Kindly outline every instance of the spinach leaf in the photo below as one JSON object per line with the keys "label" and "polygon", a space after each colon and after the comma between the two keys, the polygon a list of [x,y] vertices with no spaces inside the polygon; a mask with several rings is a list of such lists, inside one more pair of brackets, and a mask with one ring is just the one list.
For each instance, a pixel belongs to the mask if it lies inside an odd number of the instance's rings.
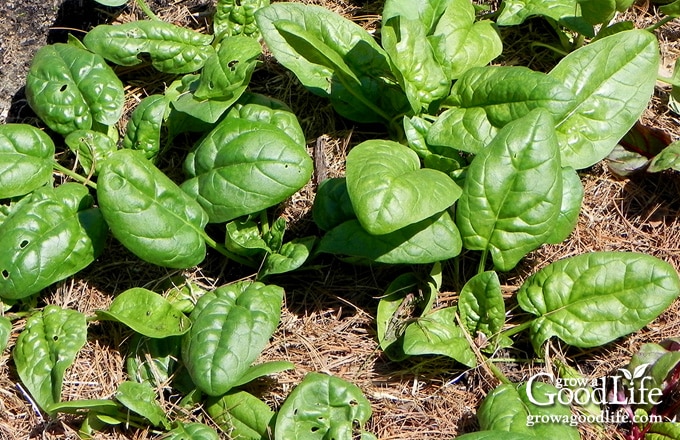
{"label": "spinach leaf", "polygon": [[303,380],[290,394],[283,404],[276,418],[275,433],[275,439],[279,440],[296,439],[321,440],[327,438],[344,439],[355,438],[359,431],[363,432],[363,427],[371,415],[371,407],[369,402],[358,387],[339,378],[318,373],[308,373]]}
{"label": "spinach leaf", "polygon": [[119,384],[115,397],[118,401],[130,410],[144,417],[154,426],[162,426],[167,429],[169,428],[169,423],[162,408],[157,400],[157,394],[154,388],[148,383],[142,383],[126,381]]}
{"label": "spinach leaf", "polygon": [[123,147],[128,149],[139,150],[143,152],[146,159],[155,161],[160,151],[160,139],[163,122],[166,114],[169,109],[169,102],[165,95],[151,95],[144,98],[134,109],[127,124],[126,132],[123,141]]}
{"label": "spinach leaf", "polygon": [[160,266],[176,268],[186,268],[196,265],[204,259],[206,251],[203,229],[209,219],[198,203],[181,190],[178,186],[144,157],[142,152],[131,150],[119,150],[111,155],[103,164],[98,180],[97,193],[101,211],[113,234],[121,243],[141,259]]}
{"label": "spinach leaf", "polygon": [[373,262],[391,264],[424,264],[447,260],[456,256],[460,253],[462,245],[460,234],[448,210],[429,218],[390,233],[381,235],[373,235],[364,230],[360,223],[356,220],[348,220],[328,232],[322,239],[317,250],[318,252],[349,256],[351,261],[359,263]]}
{"label": "spinach leaf", "polygon": [[346,180],[343,176],[343,178],[330,178],[323,181],[318,186],[312,211],[313,219],[317,226],[323,230],[328,231],[348,220],[352,220],[356,218],[347,189]]}
{"label": "spinach leaf", "polygon": [[55,152],[55,146],[50,137],[40,130],[27,124],[2,124],[0,128],[0,200],[25,195],[50,182],[52,177],[52,164]]}
{"label": "spinach leaf", "polygon": [[512,269],[527,253],[543,244],[550,235],[555,222],[559,215],[562,202],[562,178],[559,152],[552,119],[546,110],[536,109],[526,116],[508,124],[501,130],[488,147],[475,157],[469,167],[462,196],[458,204],[457,221],[465,248],[473,250],[490,251],[496,268],[506,271]]}
{"label": "spinach leaf", "polygon": [[129,346],[129,352],[126,358],[126,371],[130,380],[141,383],[147,382],[154,387],[162,387],[169,383],[173,378],[179,357],[180,345],[180,337],[156,338],[150,338],[137,333],[130,339]]}
{"label": "spinach leaf", "polygon": [[[327,9],[317,6],[292,3],[277,3],[256,12],[256,20],[268,47],[279,63],[292,71],[305,87],[317,95],[329,98],[338,113],[352,120],[364,122],[385,122],[409,108],[407,100],[392,74],[387,55],[367,32],[358,25]],[[287,26],[287,31],[295,31],[289,24],[297,24],[297,33],[284,35],[279,30]],[[341,81],[339,75],[348,75],[352,78],[357,78],[358,82]],[[336,70],[340,66],[349,68],[349,72]]]}
{"label": "spinach leaf", "polygon": [[170,131],[173,135],[186,131],[208,131],[223,115],[238,97],[224,101],[212,99],[204,100],[199,99],[194,95],[200,84],[200,75],[185,75],[181,80],[174,82],[166,92],[166,96],[172,96],[171,107],[178,112],[171,112],[168,118],[168,122]]}
{"label": "spinach leaf", "polygon": [[4,351],[7,346],[12,330],[12,324],[10,320],[4,316],[0,316],[0,354]]}
{"label": "spinach leaf", "polygon": [[107,226],[99,209],[92,207],[93,200],[85,186],[74,183],[61,184],[57,189],[46,187],[33,193],[27,203],[23,203],[0,226],[0,247],[6,251],[0,254],[0,297],[7,299],[21,299],[34,294],[53,283],[64,279],[85,268],[97,258],[104,248],[107,232]]}
{"label": "spinach leaf", "polygon": [[469,280],[462,288],[457,306],[461,323],[472,337],[476,337],[481,333],[488,341],[492,341],[492,347],[495,347],[496,340],[505,322],[505,305],[503,299],[500,282],[496,273],[492,271],[487,271],[478,274]]}
{"label": "spinach leaf", "polygon": [[97,315],[100,320],[113,320],[123,323],[138,333],[153,338],[164,338],[181,335],[189,331],[190,321],[185,315],[164,298],[156,293],[143,288],[131,288],[118,295],[106,310],[97,311]]}
{"label": "spinach leaf", "polygon": [[549,337],[556,336],[568,344],[580,347],[596,347],[638,330],[653,320],[673,302],[680,292],[680,280],[674,268],[669,264],[649,255],[623,252],[595,252],[565,259],[555,262],[528,278],[518,292],[517,298],[522,309],[537,316],[531,324],[531,339],[536,351]]}
{"label": "spinach leaf", "polygon": [[141,55],[146,54],[150,57],[152,65],[160,72],[180,74],[190,73],[202,68],[207,59],[214,55],[214,50],[211,44],[213,36],[197,32],[159,20],[140,20],[117,25],[99,25],[87,33],[83,40],[86,47],[93,52],[116,64],[127,66],[137,65],[142,62]]}
{"label": "spinach leaf", "polygon": [[563,189],[562,202],[559,215],[554,225],[550,236],[546,239],[546,243],[555,244],[559,244],[568,238],[571,233],[576,227],[584,194],[584,190],[579,176],[573,168],[566,167],[562,169],[561,173],[563,181],[562,187]]}
{"label": "spinach leaf", "polygon": [[79,312],[72,310],[66,310],[54,305],[48,305],[42,310],[32,315],[27,319],[25,328],[18,337],[13,353],[13,358],[17,369],[17,373],[35,401],[42,409],[48,411],[49,405],[59,402],[65,370],[73,363],[78,352],[86,344],[87,326],[85,316]]}
{"label": "spinach leaf", "polygon": [[262,279],[271,275],[284,273],[292,271],[302,266],[308,258],[316,241],[316,237],[311,236],[298,239],[294,239],[284,244],[278,251],[268,254],[260,271],[257,278]]}
{"label": "spinach leaf", "polygon": [[176,421],[177,427],[169,431],[163,436],[164,440],[219,440],[220,438],[217,432],[209,426],[202,423],[193,422],[184,424]]}
{"label": "spinach leaf", "polygon": [[652,33],[642,30],[623,31],[600,39],[573,52],[565,57],[548,75],[557,80],[573,93],[576,98],[576,106],[564,117],[555,120],[560,146],[563,166],[570,166],[576,169],[581,169],[592,165],[607,156],[617,143],[636,122],[646,107],[653,93],[659,62],[659,51],[657,39]]}
{"label": "spinach leaf", "polygon": [[116,151],[117,147],[113,139],[102,133],[90,130],[75,130],[65,137],[65,142],[70,150],[76,153],[78,159],[84,171],[89,174],[96,175],[101,168],[101,164],[112,152]]}
{"label": "spinach leaf", "polygon": [[254,15],[257,10],[270,4],[270,0],[217,0],[216,9],[213,19],[213,31],[219,40],[226,36],[243,35],[251,37],[255,37],[259,36],[259,30]]}
{"label": "spinach leaf", "polygon": [[277,286],[258,283],[240,282],[232,285],[222,287],[200,298],[190,317],[193,323],[191,330],[183,337],[182,358],[193,381],[199,389],[211,396],[217,396],[225,393],[236,385],[265,347],[279,322],[284,291]]}
{"label": "spinach leaf", "polygon": [[502,0],[500,11],[497,21],[498,24],[504,26],[516,25],[520,24],[532,16],[541,16],[550,18],[586,36],[590,37],[594,37],[594,31],[592,25],[582,18],[578,0]]}
{"label": "spinach leaf", "polygon": [[207,399],[205,410],[211,418],[223,431],[228,432],[231,438],[254,440],[270,440],[268,432],[272,429],[276,418],[276,413],[265,403],[251,394],[244,391],[231,391],[220,397]]}
{"label": "spinach leaf", "polygon": [[452,206],[462,192],[452,179],[440,171],[420,168],[420,161],[416,153],[407,147],[392,141],[380,140],[368,140],[354,147],[346,158],[346,177],[348,193],[358,220],[368,233],[376,235],[387,234],[421,221]]}
{"label": "spinach leaf", "polygon": [[313,168],[312,161],[305,149],[293,142],[287,134],[270,124],[230,118],[206,136],[196,149],[194,154],[188,156],[185,163],[185,169],[191,178],[182,184],[182,188],[186,193],[195,198],[206,211],[211,222],[216,223],[227,221],[240,216],[257,212],[280,203],[304,186],[311,177]]}
{"label": "spinach leaf", "polygon": [[32,61],[26,80],[26,96],[30,106],[40,118],[55,132],[65,135],[77,129],[89,129],[96,123],[107,125],[114,125],[122,115],[124,100],[123,85],[118,77],[101,56],[71,44],[59,43],[45,46],[38,50]]}

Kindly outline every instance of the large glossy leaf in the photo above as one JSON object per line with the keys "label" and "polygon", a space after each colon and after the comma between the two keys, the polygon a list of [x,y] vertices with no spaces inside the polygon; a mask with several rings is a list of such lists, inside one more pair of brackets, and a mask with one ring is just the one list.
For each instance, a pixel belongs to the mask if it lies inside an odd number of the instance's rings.
{"label": "large glossy leaf", "polygon": [[275,440],[284,440],[305,439],[309,440],[336,439],[349,439],[359,435],[371,414],[370,402],[365,398],[361,390],[355,385],[339,378],[318,373],[309,373],[303,380],[290,394],[282,406],[276,419],[275,434]]}
{"label": "large glossy leaf", "polygon": [[369,140],[358,145],[351,150],[346,159],[346,177],[348,193],[358,220],[366,231],[375,235],[387,234],[416,223],[448,208],[461,196],[461,190],[450,177],[440,171],[420,168],[420,161],[416,153],[407,147],[392,141],[380,140]]}
{"label": "large glossy leaf", "polygon": [[117,25],[99,25],[87,33],[83,40],[87,48],[114,63],[126,66],[136,65],[142,62],[141,55],[145,54],[149,56],[154,67],[162,72],[180,74],[193,72],[201,68],[209,57],[215,53],[211,45],[213,36],[201,33],[160,20],[141,20]]}
{"label": "large glossy leaf", "polygon": [[196,386],[208,395],[217,396],[226,393],[236,384],[265,347],[279,322],[284,290],[277,286],[258,283],[240,282],[233,285],[225,286],[201,297],[191,315],[193,324],[189,333],[184,336],[182,351],[182,357],[189,373]]}
{"label": "large glossy leaf", "polygon": [[[363,122],[385,122],[384,118],[365,103],[372,103],[391,117],[408,109],[408,101],[392,76],[387,55],[365,30],[351,21],[325,8],[295,3],[278,3],[262,9],[256,13],[256,20],[268,47],[279,62],[295,74],[305,87],[316,94],[330,98],[337,111],[347,118]],[[307,35],[312,37],[317,45],[306,45],[304,39],[287,39],[274,25],[278,23],[296,23]],[[337,66],[329,64],[329,59],[338,57],[360,82],[350,89],[340,81],[335,70]],[[290,44],[297,42],[296,47]]]}
{"label": "large glossy leaf", "polygon": [[207,131],[213,127],[216,122],[220,119],[233,103],[234,99],[229,99],[225,101],[210,99],[199,99],[194,95],[200,84],[200,75],[189,74],[177,81],[173,82],[166,92],[166,96],[171,96],[171,107],[178,112],[171,112],[168,118],[168,124],[170,133],[175,134],[187,131]]}
{"label": "large glossy leaf", "polygon": [[551,233],[562,203],[562,177],[559,153],[552,118],[545,110],[535,110],[526,116],[506,125],[487,148],[477,155],[469,167],[462,196],[458,203],[457,220],[465,247],[472,250],[490,251],[496,268],[509,271],[529,252],[544,243]]}
{"label": "large glossy leaf", "polygon": [[495,339],[505,323],[505,306],[502,294],[500,282],[496,273],[492,271],[487,271],[479,274],[470,279],[462,288],[457,305],[461,323],[472,337],[477,337],[480,332],[488,340]]}
{"label": "large glossy leaf", "polygon": [[577,104],[566,116],[556,121],[563,165],[579,169],[586,168],[607,156],[617,143],[636,122],[646,107],[653,93],[659,62],[659,51],[657,39],[653,34],[643,30],[633,30],[618,33],[585,46],[569,54],[548,75],[559,81],[576,96]]}
{"label": "large glossy leaf", "polygon": [[214,34],[220,38],[233,35],[258,36],[259,30],[255,21],[255,13],[258,9],[270,5],[270,0],[217,0],[216,9],[213,21]]}
{"label": "large glossy leaf", "polygon": [[435,58],[435,55],[427,39],[427,31],[425,27],[419,20],[404,16],[396,16],[384,22],[381,32],[383,47],[390,57],[393,69],[410,103],[413,114],[418,114],[429,108],[431,103],[438,101],[448,95],[451,85],[451,81]]}
{"label": "large glossy leaf", "polygon": [[405,0],[386,0],[383,8],[382,15],[383,24],[395,16],[401,16],[419,20],[425,28],[429,35],[435,28],[442,15],[452,2],[452,0],[425,0],[421,1]]}
{"label": "large glossy leaf", "polygon": [[456,360],[470,367],[476,366],[477,362],[475,355],[468,342],[463,331],[455,320],[456,312],[456,307],[449,307],[434,311],[409,324],[405,331],[403,338],[403,350],[406,355],[443,355]]}
{"label": "large glossy leaf", "polygon": [[73,363],[78,352],[86,344],[87,330],[87,323],[84,315],[74,310],[66,310],[54,305],[48,305],[42,310],[32,315],[26,322],[26,326],[17,339],[13,353],[13,357],[19,377],[35,401],[42,409],[47,410],[49,405],[60,401],[64,372]]}
{"label": "large glossy leaf", "polygon": [[189,331],[190,321],[182,312],[178,310],[167,300],[160,295],[144,288],[131,288],[117,295],[107,310],[96,311],[99,319],[107,319],[121,322],[142,335],[153,338],[164,338],[181,335]]}
{"label": "large glossy leaf", "polygon": [[531,423],[531,418],[544,416],[551,417],[566,417],[569,421],[572,415],[570,406],[562,404],[556,401],[552,404],[543,405],[544,402],[549,402],[550,397],[554,398],[560,390],[551,384],[534,381],[518,385],[514,384],[502,384],[489,393],[482,403],[477,413],[480,426],[482,430],[501,431],[530,434],[536,438],[551,438],[569,440],[580,440],[578,428],[567,423]]}
{"label": "large glossy leaf", "polygon": [[256,397],[244,391],[232,391],[220,397],[207,399],[205,410],[214,422],[224,431],[229,433],[230,438],[238,440],[270,440],[269,432],[273,427],[276,414],[268,405]]}
{"label": "large glossy leaf", "polygon": [[69,182],[54,189],[47,187],[34,193],[29,201],[23,204],[0,225],[0,248],[5,250],[0,253],[0,297],[7,299],[20,299],[34,294],[53,283],[64,279],[87,267],[103,251],[107,233],[107,227],[99,209],[92,207],[93,200],[85,186]]}
{"label": "large glossy leaf", "polygon": [[680,280],[674,268],[669,264],[649,255],[619,252],[595,252],[565,259],[553,263],[527,279],[516,296],[522,309],[537,316],[531,325],[531,339],[536,350],[551,336],[556,336],[567,343],[579,347],[596,347],[640,329],[654,319],[670,305],[680,292]]}
{"label": "large glossy leaf", "polygon": [[236,101],[246,89],[261,53],[261,47],[257,40],[243,36],[232,36],[222,40],[215,56],[208,58],[201,74],[200,83],[195,93],[197,99],[212,99]]}
{"label": "large glossy leaf", "polygon": [[123,142],[123,147],[125,148],[142,151],[147,159],[154,161],[157,157],[160,151],[161,146],[160,144],[161,130],[164,118],[169,106],[169,100],[163,95],[151,95],[144,98],[135,108],[132,113],[128,122]]}
{"label": "large glossy leaf", "polygon": [[52,176],[52,163],[54,159],[55,147],[50,137],[40,130],[27,124],[2,124],[0,128],[0,199],[6,199],[26,194],[48,183]]}
{"label": "large glossy leaf", "polygon": [[428,133],[427,141],[432,144],[449,146],[461,150],[477,153],[495,137],[496,130],[538,108],[546,109],[555,120],[563,119],[576,105],[575,93],[569,90],[559,81],[545,74],[522,67],[515,66],[511,67],[496,67],[474,68],[469,70],[456,82],[446,103],[452,107],[443,113],[432,126]]}
{"label": "large glossy leaf", "polygon": [[349,220],[334,228],[325,235],[319,243],[318,252],[323,252],[347,256],[358,262],[374,262],[390,264],[424,264],[447,260],[456,256],[460,253],[462,244],[459,232],[448,211],[447,211],[388,234],[380,235],[373,235],[364,230],[358,220]]}
{"label": "large glossy leaf", "polygon": [[313,170],[312,160],[304,149],[293,141],[287,134],[270,124],[230,118],[213,130],[199,145],[193,155],[187,157],[185,168],[191,178],[182,184],[182,188],[186,193],[195,198],[208,214],[210,222],[224,222],[243,215],[257,212],[280,203],[304,186],[310,178]]}
{"label": "large glossy leaf", "polygon": [[198,203],[181,190],[178,186],[146,159],[141,152],[132,150],[119,150],[106,160],[99,175],[97,194],[101,210],[115,237],[132,252],[143,260],[162,266],[177,268],[186,268],[196,265],[204,259],[206,251],[203,228],[209,219]]}
{"label": "large glossy leaf", "polygon": [[64,135],[78,129],[90,129],[95,122],[107,125],[114,125],[122,115],[124,100],[123,84],[101,56],[71,44],[58,43],[46,46],[38,50],[33,60],[26,79],[26,96],[31,107],[40,118],[53,130]]}

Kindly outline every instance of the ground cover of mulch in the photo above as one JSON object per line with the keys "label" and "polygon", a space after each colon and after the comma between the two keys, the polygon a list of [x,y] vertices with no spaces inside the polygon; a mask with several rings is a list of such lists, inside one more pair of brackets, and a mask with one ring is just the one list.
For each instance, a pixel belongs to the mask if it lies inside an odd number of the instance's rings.
{"label": "ground cover of mulch", "polygon": [[[374,414],[367,428],[381,439],[448,439],[476,429],[475,411],[481,400],[498,382],[484,366],[468,371],[453,361],[437,357],[420,357],[397,363],[389,361],[378,349],[375,336],[375,317],[378,300],[391,280],[405,270],[392,267],[357,267],[326,256],[304,270],[272,278],[270,282],[285,287],[286,294],[281,323],[260,361],[283,360],[293,362],[297,368],[257,382],[251,391],[276,409],[307,372],[327,372],[359,385],[371,402]],[[619,178],[612,175],[606,161],[580,173],[586,193],[576,231],[563,244],[545,246],[527,256],[517,269],[501,277],[508,300],[526,277],[555,260],[592,251],[637,251],[657,256],[680,269],[680,176],[674,172]],[[69,28],[75,35],[101,22],[122,22],[142,17],[134,6],[115,9],[101,8],[89,0],[7,0],[0,7],[0,121],[38,123],[25,103],[22,87],[32,54],[45,43],[62,40]],[[278,210],[291,224],[291,234],[303,235],[317,233],[309,215],[317,182],[324,178],[343,175],[344,156],[353,145],[370,138],[388,138],[382,127],[357,125],[336,116],[329,103],[306,92],[292,75],[266,56],[251,83],[251,90],[281,99],[294,109],[307,136],[309,151],[318,166],[314,180]],[[212,253],[200,267],[185,271],[173,271],[142,263],[110,238],[106,254],[83,272],[46,290],[37,305],[56,304],[90,314],[108,306],[115,295],[133,286],[160,291],[172,277],[181,276],[208,289],[254,275]],[[680,335],[680,301],[676,304],[641,331],[599,349],[581,350],[550,342],[545,358],[535,359],[529,343],[521,340],[501,356],[508,361],[496,364],[511,380],[521,381],[540,371],[552,371],[559,360],[578,368],[589,378],[604,377],[625,365],[642,344]],[[67,373],[61,398],[65,400],[110,398],[125,377],[124,356],[132,333],[113,322],[91,322],[87,344]],[[77,438],[78,419],[66,415],[50,421],[33,408],[27,395],[21,388],[9,353],[20,327],[18,323],[8,349],[0,356],[0,439],[50,439]],[[531,40],[550,33],[534,20],[519,32],[504,29],[506,52],[502,63],[527,65],[538,70],[547,70],[557,59],[547,49],[530,49]],[[209,29],[210,2],[206,0],[158,0],[148,2],[162,19],[198,29]],[[642,120],[645,125],[662,129],[675,140],[680,138],[680,120],[667,107],[669,88],[659,82],[654,98]],[[378,27],[381,2],[309,0],[350,17],[371,31]],[[130,108],[145,94],[161,91],[173,79],[149,72],[131,72],[130,77],[145,78],[128,84],[126,91]],[[680,25],[672,21],[657,32],[662,48],[662,70],[667,76],[680,52]],[[176,406],[180,396],[168,387],[161,394],[164,408],[172,417],[188,421],[206,418],[199,409],[191,413]],[[453,267],[444,265],[444,288],[436,306],[455,304],[460,286]],[[144,439],[157,437],[151,430],[123,426],[103,433],[101,439]],[[641,28],[656,20],[653,6],[640,2],[627,15]],[[584,438],[622,438],[625,427],[615,427],[598,433],[588,426],[580,426]],[[463,255],[457,272],[476,267],[477,262]],[[509,322],[522,319],[510,310]],[[63,161],[73,160],[62,152]]]}

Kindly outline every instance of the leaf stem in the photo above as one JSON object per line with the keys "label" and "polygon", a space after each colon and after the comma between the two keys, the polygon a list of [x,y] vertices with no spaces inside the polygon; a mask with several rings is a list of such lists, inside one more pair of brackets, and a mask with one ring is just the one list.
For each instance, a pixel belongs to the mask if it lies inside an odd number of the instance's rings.
{"label": "leaf stem", "polygon": [[512,381],[507,378],[495,364],[488,359],[485,360],[486,365],[491,371],[498,380],[505,384],[512,384]]}
{"label": "leaf stem", "polygon": [[88,178],[82,176],[56,162],[53,162],[52,166],[56,170],[65,175],[75,180],[96,190],[98,186]]}
{"label": "leaf stem", "polygon": [[667,16],[660,20],[656,23],[644,29],[645,30],[651,32],[666,24],[676,18],[677,17],[671,16]]}
{"label": "leaf stem", "polygon": [[219,252],[223,255],[232,260],[240,264],[250,267],[255,267],[254,263],[230,251],[224,246],[218,243],[204,232],[202,233],[203,237],[207,245],[211,247]]}
{"label": "leaf stem", "polygon": [[160,21],[160,18],[153,12],[145,1],[146,0],[136,0],[137,4],[144,13],[146,15],[151,19],[153,20]]}
{"label": "leaf stem", "polygon": [[501,333],[500,336],[501,338],[510,337],[530,327],[532,320],[525,322],[509,329]]}
{"label": "leaf stem", "polygon": [[488,249],[485,249],[482,253],[480,261],[478,268],[478,274],[485,272],[486,268],[486,262],[488,254]]}
{"label": "leaf stem", "polygon": [[558,54],[564,57],[568,55],[568,52],[565,51],[556,47],[543,43],[538,42],[534,42],[530,44],[532,48],[537,47],[541,47],[549,49]]}

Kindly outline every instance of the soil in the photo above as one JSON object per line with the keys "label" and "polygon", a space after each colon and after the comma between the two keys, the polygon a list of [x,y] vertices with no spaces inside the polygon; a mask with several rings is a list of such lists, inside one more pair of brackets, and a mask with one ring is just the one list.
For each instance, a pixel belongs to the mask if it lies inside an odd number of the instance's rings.
{"label": "soil", "polygon": [[[498,383],[486,369],[464,370],[452,361],[435,357],[418,358],[396,363],[383,357],[375,341],[375,319],[377,299],[403,268],[358,268],[329,257],[316,261],[312,268],[272,280],[287,289],[281,324],[260,361],[283,360],[293,362],[297,368],[261,382],[251,391],[276,409],[308,371],[327,372],[359,385],[371,402],[374,414],[367,428],[381,439],[448,439],[476,429],[475,413],[481,399]],[[680,176],[672,172],[621,179],[615,178],[604,162],[580,173],[586,193],[577,229],[565,243],[544,247],[530,254],[516,270],[503,276],[502,282],[508,299],[526,277],[550,262],[573,255],[600,250],[645,252],[666,260],[680,270]],[[32,56],[43,45],[66,40],[68,33],[79,35],[99,23],[143,17],[135,7],[106,8],[91,0],[6,0],[0,7],[0,122],[26,122],[40,125],[25,101],[23,87]],[[55,304],[89,314],[107,307],[115,295],[131,287],[143,287],[162,292],[170,278],[180,276],[207,289],[253,275],[228,265],[212,254],[201,266],[187,271],[170,271],[141,262],[111,239],[106,253],[95,264],[71,278],[45,290],[38,305]],[[337,117],[328,103],[306,92],[293,76],[267,57],[261,69],[254,73],[251,90],[282,99],[295,111],[308,138],[310,152],[322,163],[325,177],[342,176],[346,151],[364,139],[388,137],[381,127],[360,126]],[[648,327],[635,334],[596,350],[581,351],[554,343],[540,362],[498,364],[511,380],[522,381],[534,373],[553,367],[556,360],[567,360],[589,378],[602,377],[625,365],[642,344],[680,335],[680,300]],[[132,333],[113,323],[93,322],[88,329],[89,341],[64,379],[63,400],[112,398],[119,383],[126,379],[124,354]],[[0,354],[0,440],[35,438],[48,439],[76,438],[80,420],[68,417],[49,420],[33,409],[26,393],[20,389],[9,351]],[[213,0],[147,0],[152,9],[165,20],[198,28],[204,27]],[[309,216],[315,189],[314,181],[285,204],[279,212],[289,220],[292,234],[304,235],[314,228]],[[675,140],[680,138],[680,120],[667,108],[669,88],[660,82],[653,101],[641,120],[647,125],[663,129]],[[528,26],[524,35],[504,35],[508,48],[516,47],[516,55],[507,49],[505,62],[545,69],[556,58],[544,52],[527,52],[527,45],[536,29]],[[368,29],[376,28],[381,1],[305,0],[349,15]],[[658,35],[663,51],[662,73],[667,77],[680,51],[678,25],[670,23]],[[181,396],[169,388],[160,393],[165,411],[182,420],[210,422],[200,408],[190,413],[176,405]],[[121,426],[97,437],[124,440],[155,438],[156,434],[148,429],[127,429]],[[126,91],[131,103],[153,88],[162,88],[164,83],[149,78],[142,84],[130,84]],[[646,2],[638,2],[631,15],[641,28],[657,19]],[[456,300],[460,286],[447,283],[436,306],[446,306]],[[453,279],[453,272],[469,269],[478,263],[462,258],[459,267],[444,266],[444,279]],[[507,357],[524,358],[533,356],[527,341],[522,341]],[[606,439],[622,438],[623,434],[614,428],[605,434]],[[20,320],[15,325],[10,348],[23,324]],[[582,426],[584,440],[597,438]]]}

